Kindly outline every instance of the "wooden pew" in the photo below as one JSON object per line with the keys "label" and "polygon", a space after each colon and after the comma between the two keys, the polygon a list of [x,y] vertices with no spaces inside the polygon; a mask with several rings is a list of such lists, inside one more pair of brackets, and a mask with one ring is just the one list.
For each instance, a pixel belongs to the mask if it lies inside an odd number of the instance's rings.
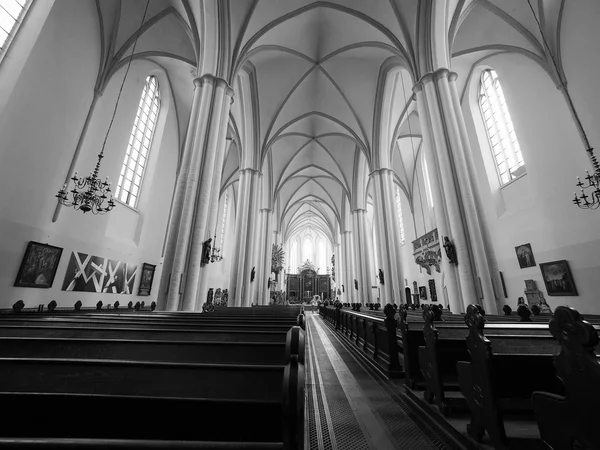
{"label": "wooden pew", "polygon": [[505,336],[492,342],[483,334],[484,320],[475,306],[471,304],[467,309],[465,320],[469,328],[469,334],[466,341],[471,361],[458,362],[457,368],[461,391],[468,403],[471,414],[471,421],[467,428],[468,435],[480,441],[486,431],[497,449],[510,448],[509,438],[504,427],[504,416],[508,414],[517,414],[531,426],[534,421],[531,394],[539,388],[555,394],[561,394],[564,390],[553,369],[551,348],[539,343],[549,342],[545,336],[532,342],[526,334],[513,335],[522,348],[515,344],[502,347],[502,343],[511,341],[510,336]]}
{"label": "wooden pew", "polygon": [[225,341],[203,342],[147,340],[68,338],[16,337],[0,337],[0,358],[47,358],[70,359],[81,358],[111,360],[179,362],[196,363],[211,363],[272,364],[283,365],[285,361],[285,342],[229,342]]}
{"label": "wooden pew", "polygon": [[133,319],[123,320],[119,318],[109,319],[87,318],[30,318],[0,319],[1,326],[29,326],[33,327],[48,326],[79,328],[91,327],[91,326],[100,328],[117,326],[133,329],[141,329],[155,327],[159,327],[165,329],[189,329],[222,330],[228,327],[233,327],[246,330],[269,331],[276,331],[287,332],[291,326],[296,325],[296,320],[291,320],[287,323],[282,323],[278,321],[229,321],[225,320],[217,321],[185,322],[160,319],[151,321],[145,320],[137,320]]}
{"label": "wooden pew", "polygon": [[196,328],[192,329],[181,329],[150,327],[146,328],[112,327],[75,327],[65,326],[61,327],[49,325],[40,326],[6,325],[0,327],[0,337],[27,337],[34,336],[48,338],[74,338],[107,339],[150,340],[189,341],[197,342],[204,341],[249,342],[280,342],[284,340],[286,334],[285,330],[273,331],[262,331],[233,328],[209,329]]}
{"label": "wooden pew", "polygon": [[533,392],[532,400],[541,436],[545,443],[555,450],[590,449],[600,449],[600,434],[598,430],[597,409],[600,402],[600,361],[596,353],[599,340],[598,331],[574,309],[561,306],[556,308],[553,319],[550,321],[549,328],[552,335],[560,344],[560,351],[554,359],[557,374],[564,384],[566,391],[566,395],[557,395],[551,392]]}
{"label": "wooden pew", "polygon": [[[304,333],[299,327],[293,327],[285,335],[279,350],[284,352],[284,364],[240,364],[238,359],[228,354],[226,364],[166,362],[64,358],[0,357],[0,397],[8,404],[22,405],[17,411],[40,411],[41,427],[15,425],[4,429],[21,437],[15,440],[3,433],[0,443],[4,448],[29,448],[33,445],[49,448],[95,447],[98,443],[135,448],[148,448],[152,440],[175,440],[164,446],[191,445],[196,448],[303,448],[304,376]],[[82,410],[94,409],[97,413],[107,406],[129,417],[160,417],[159,423],[167,427],[152,428],[152,432],[141,433],[142,420],[139,428],[98,426],[106,420],[106,415],[81,415]],[[71,405],[71,415],[42,415],[58,402],[63,407]],[[138,343],[121,342],[110,349],[126,356]],[[29,352],[48,350],[39,339],[30,341]],[[65,422],[82,425],[79,434],[65,427]],[[259,351],[248,352],[253,343],[248,343],[246,354],[264,358]],[[66,349],[67,354],[76,351],[71,356],[85,356],[72,347]],[[153,341],[148,346],[181,343]],[[88,333],[87,328],[75,328],[74,333]],[[198,418],[202,418],[207,427],[198,427]],[[273,426],[273,421],[282,421],[282,427]],[[213,352],[217,351],[214,343],[207,343]],[[171,359],[176,360],[183,355],[171,354]],[[215,426],[215,415],[223,423]],[[250,415],[259,420],[247,420]],[[186,421],[192,407],[194,412]],[[223,441],[219,444],[205,441]],[[252,337],[256,332],[247,332]],[[168,414],[168,420],[161,420]]]}
{"label": "wooden pew", "polygon": [[319,313],[332,328],[342,337],[353,344],[355,348],[365,356],[367,362],[371,364],[373,368],[381,372],[387,376],[396,378],[402,376],[402,368],[399,358],[396,332],[397,324],[393,309],[387,308],[387,315],[385,319],[378,316],[369,315],[349,310],[348,308],[338,308],[327,306],[319,306]]}

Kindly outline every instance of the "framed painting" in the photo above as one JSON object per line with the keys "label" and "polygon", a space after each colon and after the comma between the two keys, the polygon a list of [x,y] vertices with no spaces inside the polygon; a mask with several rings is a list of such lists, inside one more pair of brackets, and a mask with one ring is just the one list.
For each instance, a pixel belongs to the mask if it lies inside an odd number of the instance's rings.
{"label": "framed painting", "polygon": [[546,288],[549,296],[577,296],[578,294],[567,260],[560,260],[546,263],[540,263],[540,267]]}
{"label": "framed painting", "polygon": [[149,264],[144,262],[142,269],[141,279],[138,292],[138,296],[150,296],[153,281],[156,265]]}
{"label": "framed painting", "polygon": [[531,245],[528,243],[515,247],[515,249],[519,263],[521,269],[525,268],[534,267],[536,264]]}
{"label": "framed painting", "polygon": [[427,290],[426,286],[419,286],[419,295],[420,299],[425,300],[427,300]]}
{"label": "framed painting", "polygon": [[18,272],[14,285],[16,287],[50,288],[52,286],[62,253],[62,248],[36,242],[30,241],[27,247]]}

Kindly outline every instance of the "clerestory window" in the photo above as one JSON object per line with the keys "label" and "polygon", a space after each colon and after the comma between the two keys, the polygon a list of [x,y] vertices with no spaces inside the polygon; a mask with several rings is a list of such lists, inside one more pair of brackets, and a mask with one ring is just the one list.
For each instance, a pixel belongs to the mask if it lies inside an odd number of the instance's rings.
{"label": "clerestory window", "polygon": [[228,201],[228,193],[229,192],[225,191],[222,221],[221,226],[221,236],[219,249],[221,250],[221,255],[222,257],[223,250],[226,222],[227,215]]}
{"label": "clerestory window", "polygon": [[144,87],[128,144],[115,195],[117,199],[133,208],[137,206],[145,168],[146,167],[153,136],[160,107],[160,100],[158,82],[157,78],[153,76],[148,76]]}
{"label": "clerestory window", "polygon": [[498,175],[502,186],[525,174],[526,169],[522,154],[498,76],[494,70],[489,69],[482,72],[479,96],[479,103],[493,155]]}
{"label": "clerestory window", "polygon": [[18,29],[24,18],[31,1],[32,0],[0,0],[0,61],[6,52],[18,30]]}
{"label": "clerestory window", "polygon": [[396,187],[396,204],[397,214],[399,225],[401,244],[405,244],[405,235],[403,221],[401,202],[401,193],[400,188],[397,184]]}

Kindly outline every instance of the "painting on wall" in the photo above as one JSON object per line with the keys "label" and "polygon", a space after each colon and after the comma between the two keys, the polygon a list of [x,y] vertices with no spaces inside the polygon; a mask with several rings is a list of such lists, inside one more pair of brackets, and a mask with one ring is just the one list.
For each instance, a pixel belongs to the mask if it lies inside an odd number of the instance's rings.
{"label": "painting on wall", "polygon": [[430,297],[432,302],[437,302],[437,293],[434,279],[429,279],[428,282],[430,293]]}
{"label": "painting on wall", "polygon": [[13,286],[18,287],[51,288],[62,253],[62,248],[31,241],[28,244]]}
{"label": "painting on wall", "polygon": [[515,249],[521,270],[523,268],[527,268],[536,266],[536,264],[531,245],[528,243],[515,247]]}
{"label": "painting on wall", "polygon": [[137,266],[122,262],[78,252],[73,252],[65,275],[62,290],[66,291],[89,292],[113,294],[122,294],[131,295],[133,292],[133,287],[137,270]]}
{"label": "painting on wall", "polygon": [[141,279],[138,291],[138,296],[150,296],[153,281],[156,265],[149,264],[147,263],[143,263]]}
{"label": "painting on wall", "polygon": [[549,296],[577,296],[578,294],[567,260],[560,260],[546,263],[540,263],[540,267],[546,288]]}
{"label": "painting on wall", "polygon": [[419,295],[420,299],[425,300],[427,300],[427,290],[426,286],[420,286],[419,289]]}

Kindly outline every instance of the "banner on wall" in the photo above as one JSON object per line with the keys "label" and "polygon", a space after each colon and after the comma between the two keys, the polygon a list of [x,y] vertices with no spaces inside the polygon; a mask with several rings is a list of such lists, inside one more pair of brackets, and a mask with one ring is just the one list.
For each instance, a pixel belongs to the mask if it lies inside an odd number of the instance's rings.
{"label": "banner on wall", "polygon": [[122,262],[78,252],[73,252],[70,259],[65,276],[62,289],[64,291],[91,292],[113,294],[122,294],[131,295],[133,292],[133,287],[137,270],[137,266]]}

